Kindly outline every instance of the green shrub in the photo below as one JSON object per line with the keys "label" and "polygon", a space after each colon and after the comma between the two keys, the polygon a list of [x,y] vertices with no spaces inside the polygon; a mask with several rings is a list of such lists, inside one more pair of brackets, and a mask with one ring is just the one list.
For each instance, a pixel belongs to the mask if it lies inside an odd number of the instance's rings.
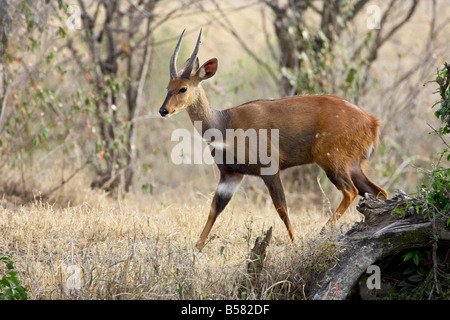
{"label": "green shrub", "polygon": [[437,75],[434,81],[439,87],[436,92],[440,94],[440,100],[434,106],[439,105],[440,107],[434,114],[441,122],[441,127],[437,129],[433,128],[433,132],[442,140],[445,147],[442,151],[438,153],[439,159],[430,173],[430,183],[418,186],[418,191],[414,194],[415,200],[408,203],[406,210],[395,211],[398,213],[419,213],[426,217],[443,218],[447,219],[447,226],[450,225],[450,168],[448,168],[448,161],[450,161],[450,148],[448,135],[450,132],[450,65],[446,63],[444,67]]}
{"label": "green shrub", "polygon": [[[437,163],[433,164],[433,168],[430,173],[430,183],[418,186],[417,191],[408,203],[405,209],[395,210],[392,214],[420,214],[431,221],[434,230],[437,223],[444,221],[447,227],[450,225],[450,169],[447,164],[450,159],[450,148],[448,135],[450,131],[450,66],[446,62],[444,67],[437,75],[434,81],[439,87],[436,93],[440,93],[440,99],[434,106],[439,105],[440,107],[434,114],[441,122],[441,128],[433,129],[433,133],[441,139],[444,145],[443,150],[438,153],[439,157]],[[404,263],[411,259],[415,262],[402,273],[406,277],[399,285],[401,292],[400,298],[417,299],[427,298],[431,299],[434,292],[442,299],[447,299],[450,294],[450,275],[446,255],[447,249],[444,256],[437,254],[440,237],[437,232],[431,236],[432,252],[428,248],[421,250],[410,250],[404,256]]]}
{"label": "green shrub", "polygon": [[21,281],[17,277],[17,272],[13,271],[14,269],[13,261],[11,256],[0,256],[0,261],[4,263],[8,271],[0,280],[0,300],[27,300],[28,296],[26,292],[28,290],[24,287],[20,285]]}

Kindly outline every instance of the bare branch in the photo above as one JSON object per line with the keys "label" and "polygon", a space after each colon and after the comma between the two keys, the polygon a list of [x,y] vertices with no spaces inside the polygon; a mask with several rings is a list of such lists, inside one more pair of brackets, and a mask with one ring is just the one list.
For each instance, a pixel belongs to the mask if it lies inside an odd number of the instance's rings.
{"label": "bare branch", "polygon": [[267,28],[267,26],[265,12],[264,8],[262,7],[260,11],[261,12],[262,24],[263,33],[264,33],[266,41],[266,44],[272,57],[275,61],[278,60],[277,54],[276,54],[275,50],[271,44],[269,38],[270,40],[269,34]]}
{"label": "bare branch", "polygon": [[56,191],[58,190],[66,184],[91,162],[91,160],[89,159],[87,160],[86,160],[84,164],[83,164],[73,172],[72,173],[68,178],[62,180],[60,184],[46,192],[44,195],[41,195],[45,198],[47,198]]}
{"label": "bare branch", "polygon": [[[369,51],[361,84],[361,88],[358,88],[358,91],[356,95],[355,102],[358,103],[359,96],[367,90],[367,85],[371,66],[373,61],[375,61],[378,55],[379,50],[387,40],[388,40],[403,26],[408,22],[414,13],[417,7],[419,1],[415,0],[411,0],[412,3],[408,12],[403,19],[388,31],[386,35],[382,38],[381,32],[382,28],[378,29],[375,40]],[[396,0],[391,0],[388,6],[381,19],[382,26],[387,20],[390,14],[392,9],[396,2]]]}
{"label": "bare branch", "polygon": [[353,9],[351,15],[349,15],[345,18],[349,19],[349,20],[354,18],[359,12],[370,0],[359,0],[353,7]]}
{"label": "bare branch", "polygon": [[215,20],[216,22],[232,35],[239,43],[246,52],[259,64],[265,68],[274,82],[276,83],[280,80],[278,76],[267,63],[260,59],[256,53],[252,50],[250,48],[235,29],[233,25],[228,18],[216,0],[212,0],[217,10],[221,15],[225,23],[221,22],[219,19]]}
{"label": "bare branch", "polygon": [[[402,21],[401,21],[390,30],[385,36],[381,38],[381,33],[379,32],[377,36],[375,52],[375,58],[376,56],[376,52],[378,49],[380,47],[396,33],[406,22],[410,20],[416,9],[419,2],[420,1],[414,0],[412,0],[412,4],[407,15],[406,15]],[[382,23],[383,23],[387,16],[390,8],[385,12],[385,17],[384,15],[382,19]]]}

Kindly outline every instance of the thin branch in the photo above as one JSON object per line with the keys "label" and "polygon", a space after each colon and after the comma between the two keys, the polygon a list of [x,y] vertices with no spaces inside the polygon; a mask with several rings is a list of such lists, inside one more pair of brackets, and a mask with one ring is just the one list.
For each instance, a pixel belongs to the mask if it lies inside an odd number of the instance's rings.
{"label": "thin branch", "polygon": [[49,196],[53,193],[58,190],[62,187],[73,178],[77,174],[88,165],[91,161],[89,158],[85,163],[75,170],[67,179],[63,179],[61,183],[57,186],[48,191],[44,194],[44,197],[48,197]]}
{"label": "thin branch", "polygon": [[83,63],[79,57],[78,51],[74,48],[73,43],[73,39],[69,39],[67,42],[67,46],[71,52],[74,59],[78,66],[82,71],[84,73],[88,72]]}
{"label": "thin branch", "polygon": [[[9,96],[10,92],[10,85],[7,85],[4,91],[2,98],[2,103],[0,111],[0,135],[5,127],[2,125],[4,116],[5,114],[7,98]],[[3,72],[6,72],[6,70],[3,70]],[[1,74],[0,76],[2,76]]]}
{"label": "thin branch", "polygon": [[233,25],[225,14],[220,6],[216,0],[213,0],[217,10],[221,15],[225,23],[224,23],[217,19],[216,22],[232,35],[233,35],[242,47],[256,62],[265,68],[275,83],[278,83],[279,78],[268,64],[258,57],[256,53],[252,51],[246,43],[240,36],[233,26]]}
{"label": "thin branch", "polygon": [[142,67],[140,73],[138,77],[139,81],[137,95],[137,106],[139,106],[142,98],[142,94],[144,87],[144,85],[147,74],[149,67],[152,50],[150,47],[151,37],[152,34],[151,29],[151,23],[152,22],[148,21],[146,41],[145,45],[145,49],[143,54],[144,58],[142,63]]}
{"label": "thin branch", "polygon": [[261,12],[262,28],[266,41],[267,46],[271,55],[272,59],[274,59],[274,61],[277,61],[278,59],[277,55],[275,51],[275,50],[271,44],[269,38],[270,40],[269,34],[267,28],[266,18],[265,13],[264,7],[261,7]]}
{"label": "thin branch", "polygon": [[[395,0],[391,0],[391,1],[380,20],[380,27],[386,21],[387,17],[395,2]],[[352,61],[353,60],[354,60],[364,47],[365,45],[364,40],[357,48],[353,53]],[[378,29],[376,37],[379,38],[380,38],[381,31],[381,27],[380,29]],[[374,49],[372,47],[371,53]],[[375,41],[375,45],[377,42],[378,41]],[[374,57],[373,61],[375,59]]]}
{"label": "thin branch", "polygon": [[428,123],[426,124],[434,131],[437,136],[439,136],[439,137],[446,146],[446,147],[450,149],[450,146],[445,140],[439,133],[439,132]]}
{"label": "thin branch", "polygon": [[[433,0],[432,16],[430,20],[430,30],[425,52],[417,55],[419,59],[418,58],[417,62],[401,75],[396,77],[396,86],[392,86],[386,89],[389,91],[394,91],[398,89],[398,85],[402,83],[408,79],[421,69],[428,65],[432,64],[431,56],[436,53],[437,48],[434,45],[434,41],[441,35],[439,34],[447,28],[445,28],[450,22],[450,18],[445,20],[444,22],[440,24],[436,27],[436,11],[435,0]],[[434,79],[424,83],[424,85],[428,83],[435,83]],[[442,52],[446,52],[446,43],[445,46],[442,50]],[[439,100],[436,104],[441,102]]]}
{"label": "thin branch", "polygon": [[[377,35],[377,42],[376,46],[378,47],[376,50],[392,37],[392,35],[396,33],[406,22],[408,22],[414,13],[416,9],[419,2],[418,0],[412,0],[412,4],[410,8],[408,13],[402,21],[401,21],[395,26],[382,38],[381,37],[381,33],[379,33],[380,36]],[[388,12],[387,10],[386,14],[386,16]],[[383,24],[383,20],[382,18],[382,22]]]}
{"label": "thin branch", "polygon": [[[136,5],[135,1],[128,0],[127,2],[130,4],[130,7],[133,7],[138,10],[141,14],[143,16],[147,18],[153,18],[155,15],[156,14],[152,11],[147,10],[147,5],[151,2],[147,2],[145,6],[145,8],[141,8],[141,6],[139,5]],[[140,4],[143,2],[141,0],[141,2]],[[149,0],[152,1],[154,0]]]}
{"label": "thin branch", "polygon": [[360,0],[354,5],[352,14],[353,15],[346,17],[350,19],[356,16],[358,13],[370,0]]}
{"label": "thin branch", "polygon": [[[407,15],[396,25],[390,29],[388,33],[382,38],[381,31],[381,27],[377,32],[375,40],[368,54],[363,77],[361,82],[363,86],[356,91],[358,91],[356,95],[355,102],[358,103],[359,96],[364,93],[367,88],[369,73],[372,62],[376,60],[379,50],[387,40],[389,40],[404,24],[409,21],[416,9],[419,1],[415,0],[411,0],[413,5],[411,5]],[[384,13],[381,19],[382,26],[386,21],[393,7],[397,0],[391,0],[390,4]]]}

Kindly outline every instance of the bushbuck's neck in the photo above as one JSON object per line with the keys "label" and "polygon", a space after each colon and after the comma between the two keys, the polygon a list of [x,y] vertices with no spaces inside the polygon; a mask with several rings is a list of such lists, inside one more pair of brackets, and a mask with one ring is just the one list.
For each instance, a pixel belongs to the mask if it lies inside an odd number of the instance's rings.
{"label": "bushbuck's neck", "polygon": [[209,101],[205,92],[203,88],[199,86],[196,94],[196,98],[193,104],[187,107],[187,111],[193,124],[196,121],[202,121],[202,132],[209,128],[213,126],[213,115],[215,110],[211,107]]}

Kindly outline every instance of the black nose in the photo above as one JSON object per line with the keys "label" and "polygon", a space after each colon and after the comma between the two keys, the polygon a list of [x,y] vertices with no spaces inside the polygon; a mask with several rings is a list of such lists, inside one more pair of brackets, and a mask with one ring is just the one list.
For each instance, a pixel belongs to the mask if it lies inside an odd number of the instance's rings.
{"label": "black nose", "polygon": [[165,117],[168,113],[167,109],[165,107],[161,107],[159,110],[160,115],[163,117]]}

